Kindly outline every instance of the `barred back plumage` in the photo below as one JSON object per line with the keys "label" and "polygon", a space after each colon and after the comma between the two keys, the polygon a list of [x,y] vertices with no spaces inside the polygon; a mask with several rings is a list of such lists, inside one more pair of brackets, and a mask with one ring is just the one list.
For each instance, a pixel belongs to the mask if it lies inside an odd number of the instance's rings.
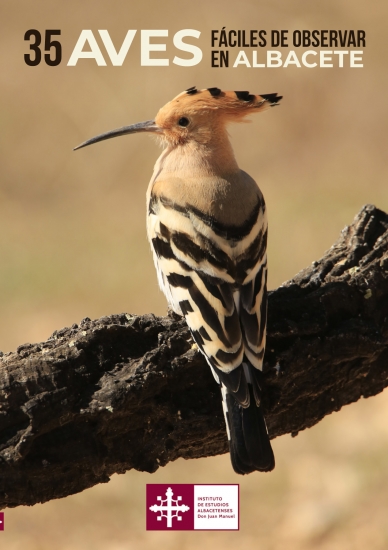
{"label": "barred back plumage", "polygon": [[233,468],[237,473],[244,474],[257,470],[270,471],[274,466],[274,458],[260,404],[263,385],[262,370],[265,347],[267,310],[267,223],[265,202],[261,192],[254,180],[238,167],[225,127],[228,122],[242,120],[246,115],[277,105],[281,97],[276,94],[254,95],[244,91],[224,92],[217,88],[198,90],[193,86],[161,108],[154,121],[149,121],[109,132],[85,142],[82,146],[115,136],[142,131],[153,132],[163,139],[165,149],[157,161],[147,192],[147,231],[152,250],[160,287],[164,293],[171,308],[178,314],[184,316],[199,349],[204,354],[221,389]]}

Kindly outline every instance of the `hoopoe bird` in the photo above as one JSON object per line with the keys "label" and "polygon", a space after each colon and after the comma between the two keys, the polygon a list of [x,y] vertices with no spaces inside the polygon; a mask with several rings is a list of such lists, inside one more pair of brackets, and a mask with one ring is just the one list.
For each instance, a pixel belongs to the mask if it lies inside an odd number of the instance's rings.
{"label": "hoopoe bird", "polygon": [[267,261],[266,257],[267,219],[264,198],[256,182],[238,166],[226,130],[227,123],[240,121],[249,115],[277,105],[282,98],[275,93],[255,95],[245,91],[222,91],[217,88],[198,90],[193,87],[181,93],[159,110],[155,119],[117,129],[95,137],[79,145],[76,149],[118,136],[141,132],[150,132],[160,137],[165,148],[156,163],[147,192],[147,230],[160,287],[173,311],[185,317],[195,343],[206,358],[216,380],[220,384],[232,465],[236,473],[247,474],[256,471],[270,471],[276,465],[261,407],[263,358],[265,349],[267,309]]}

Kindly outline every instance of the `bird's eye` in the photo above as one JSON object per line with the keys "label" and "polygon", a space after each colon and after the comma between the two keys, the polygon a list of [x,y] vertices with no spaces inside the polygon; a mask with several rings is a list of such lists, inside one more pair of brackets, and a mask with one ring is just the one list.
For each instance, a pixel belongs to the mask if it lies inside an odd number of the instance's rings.
{"label": "bird's eye", "polygon": [[190,122],[188,118],[184,117],[181,117],[178,122],[178,125],[182,127],[186,127],[188,126]]}

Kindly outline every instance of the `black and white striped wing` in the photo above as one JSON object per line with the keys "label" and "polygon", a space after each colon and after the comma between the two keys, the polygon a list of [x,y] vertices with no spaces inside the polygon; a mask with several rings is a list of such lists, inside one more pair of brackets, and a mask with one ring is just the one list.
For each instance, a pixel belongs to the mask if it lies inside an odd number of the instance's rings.
{"label": "black and white striped wing", "polygon": [[216,378],[220,382],[232,464],[237,473],[246,474],[256,470],[269,471],[274,468],[274,457],[260,404],[261,398],[261,373],[265,344],[265,332],[267,303],[266,284],[266,247],[267,229],[264,203],[258,203],[250,220],[241,228],[234,227],[227,231],[189,206],[183,208],[160,198],[151,198],[149,206],[148,229],[160,285],[174,311],[184,315],[195,341],[207,359]]}
{"label": "black and white striped wing", "polygon": [[[218,378],[232,392],[243,407],[248,406],[250,398],[247,383],[248,373],[243,370],[244,355],[255,369],[261,369],[265,342],[266,307],[259,302],[265,297],[266,269],[265,265],[266,225],[260,217],[261,209],[257,207],[248,232],[245,227],[240,242],[235,238],[231,248],[230,241],[201,219],[188,207],[184,209],[176,208],[163,198],[154,199],[149,210],[148,231],[153,250],[160,285],[174,311],[185,316],[188,325],[195,341],[206,357]],[[258,401],[258,390],[255,395]]]}

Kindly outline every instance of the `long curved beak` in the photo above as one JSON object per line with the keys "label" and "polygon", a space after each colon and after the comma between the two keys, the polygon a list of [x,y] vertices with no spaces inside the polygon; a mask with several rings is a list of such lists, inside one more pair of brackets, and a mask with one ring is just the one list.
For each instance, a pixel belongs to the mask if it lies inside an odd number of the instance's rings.
{"label": "long curved beak", "polygon": [[141,132],[145,132],[162,133],[162,129],[157,125],[154,120],[151,120],[139,123],[112,130],[94,137],[82,143],[73,149],[77,150],[86,146],[105,140],[124,135],[129,134]]}

